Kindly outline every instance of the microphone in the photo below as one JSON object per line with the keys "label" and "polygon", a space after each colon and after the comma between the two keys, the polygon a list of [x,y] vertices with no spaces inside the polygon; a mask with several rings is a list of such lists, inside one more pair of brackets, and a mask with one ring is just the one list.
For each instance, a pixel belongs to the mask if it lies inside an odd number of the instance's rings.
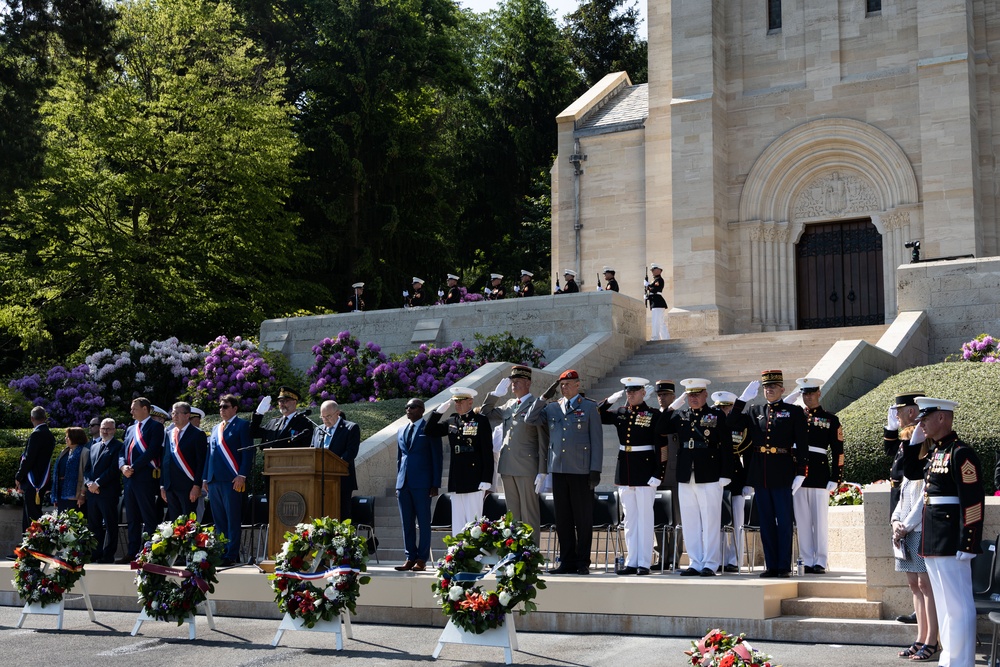
{"label": "microphone", "polygon": [[304,410],[299,410],[295,412],[296,416],[299,415],[308,416],[312,414],[312,410],[310,409],[306,409]]}

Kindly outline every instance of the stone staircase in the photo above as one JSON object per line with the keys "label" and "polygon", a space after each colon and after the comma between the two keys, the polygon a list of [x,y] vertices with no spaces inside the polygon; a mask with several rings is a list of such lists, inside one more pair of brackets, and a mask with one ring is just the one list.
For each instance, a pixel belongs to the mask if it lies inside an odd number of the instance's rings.
{"label": "stone staircase", "polygon": [[781,611],[783,616],[795,616],[815,618],[840,618],[880,620],[883,603],[866,600],[866,586],[864,572],[839,573],[835,571],[819,577],[803,577],[798,583],[798,597],[781,600]]}

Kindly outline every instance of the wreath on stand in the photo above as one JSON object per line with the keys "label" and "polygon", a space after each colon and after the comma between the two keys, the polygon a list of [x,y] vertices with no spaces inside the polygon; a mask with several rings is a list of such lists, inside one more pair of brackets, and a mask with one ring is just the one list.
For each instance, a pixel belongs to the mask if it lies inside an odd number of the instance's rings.
{"label": "wreath on stand", "polygon": [[[443,611],[456,626],[468,632],[478,634],[503,625],[505,615],[512,612],[520,604],[524,605],[518,612],[522,615],[537,609],[534,600],[538,590],[546,587],[540,576],[544,556],[532,539],[533,528],[514,519],[509,511],[503,518],[493,521],[482,519],[468,524],[463,532],[455,536],[445,536],[444,541],[448,548],[446,554],[437,564],[438,580],[431,586]],[[492,571],[496,576],[496,589],[484,590],[480,583],[484,569],[483,557],[491,555],[499,559]]]}
{"label": "wreath on stand", "polygon": [[88,528],[83,514],[75,509],[59,513],[46,514],[31,523],[24,535],[21,545],[15,549],[14,578],[13,582],[21,599],[28,603],[38,603],[42,606],[60,602],[64,596],[84,574],[84,565],[90,562],[92,552],[96,546],[96,540]]}
{"label": "wreath on stand", "polygon": [[180,625],[194,613],[196,605],[206,601],[208,593],[214,592],[214,584],[218,582],[217,569],[222,562],[226,537],[216,534],[213,527],[203,527],[192,512],[188,517],[179,516],[175,521],[161,523],[152,535],[144,534],[145,545],[131,567],[137,570],[138,599],[149,618],[175,622]]}
{"label": "wreath on stand", "polygon": [[301,619],[306,627],[313,628],[320,620],[333,621],[346,609],[355,614],[361,585],[369,583],[371,577],[361,573],[367,572],[368,554],[366,540],[358,536],[349,519],[342,522],[328,516],[295,526],[295,531],[285,532],[285,542],[275,561],[275,572],[269,576],[279,610],[294,619]]}

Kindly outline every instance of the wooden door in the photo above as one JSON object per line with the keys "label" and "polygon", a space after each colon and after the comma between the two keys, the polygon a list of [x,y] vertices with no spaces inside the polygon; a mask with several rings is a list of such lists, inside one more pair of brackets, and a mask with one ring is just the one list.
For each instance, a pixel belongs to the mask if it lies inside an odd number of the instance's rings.
{"label": "wooden door", "polygon": [[803,329],[884,324],[884,287],[882,265],[882,237],[869,219],[843,222],[814,224],[807,226],[797,246],[796,261],[798,329]]}

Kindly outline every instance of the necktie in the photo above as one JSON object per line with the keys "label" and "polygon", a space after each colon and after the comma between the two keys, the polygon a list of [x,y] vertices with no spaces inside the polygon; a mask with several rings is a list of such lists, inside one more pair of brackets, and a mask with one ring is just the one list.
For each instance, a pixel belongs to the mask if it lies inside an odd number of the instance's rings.
{"label": "necktie", "polygon": [[408,428],[406,439],[406,443],[408,448],[412,445],[413,441],[413,437],[416,429],[415,424],[411,422],[410,426]]}
{"label": "necktie", "polygon": [[288,418],[287,417],[283,417],[279,426],[279,432],[284,430],[285,427],[287,423]]}
{"label": "necktie", "polygon": [[331,441],[332,441],[332,433],[328,432],[324,440],[324,448],[329,449]]}

